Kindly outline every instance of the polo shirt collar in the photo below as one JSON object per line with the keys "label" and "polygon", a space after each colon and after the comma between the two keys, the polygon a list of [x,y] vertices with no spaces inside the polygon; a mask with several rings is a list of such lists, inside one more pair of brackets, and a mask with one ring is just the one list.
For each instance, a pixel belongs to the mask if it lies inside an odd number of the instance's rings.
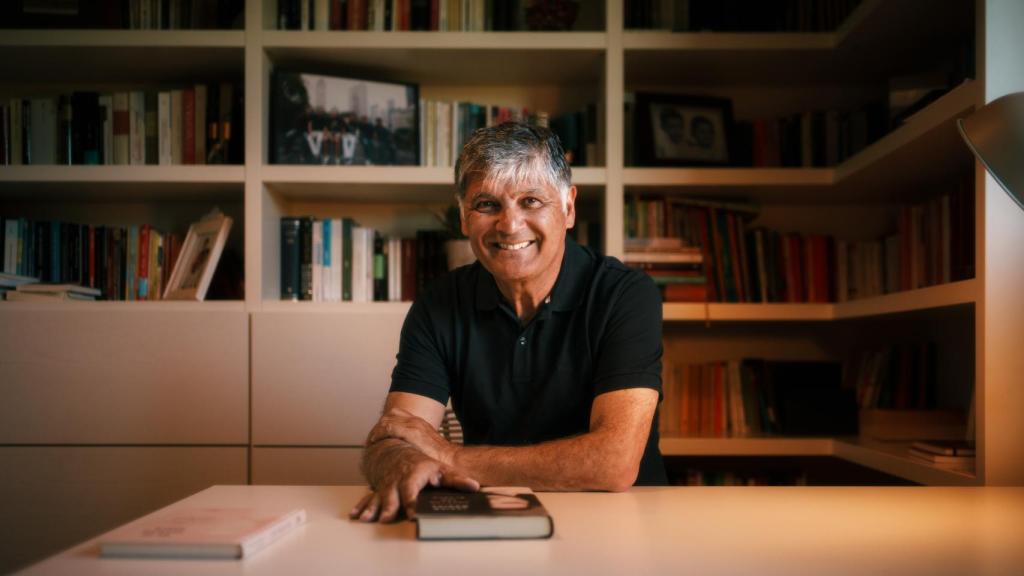
{"label": "polo shirt collar", "polygon": [[[571,237],[566,236],[564,253],[558,277],[553,288],[548,306],[552,311],[571,311],[582,302],[585,286],[591,271],[592,259],[589,253],[578,245]],[[493,275],[478,263],[478,273],[476,283],[476,307],[480,310],[493,310],[498,306],[501,296]]]}

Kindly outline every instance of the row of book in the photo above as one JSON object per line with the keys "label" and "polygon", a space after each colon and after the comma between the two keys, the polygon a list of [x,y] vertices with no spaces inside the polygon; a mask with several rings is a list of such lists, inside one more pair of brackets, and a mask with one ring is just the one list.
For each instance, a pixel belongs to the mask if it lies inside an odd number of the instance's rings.
{"label": "row of book", "polygon": [[700,248],[687,245],[678,237],[625,238],[624,264],[644,272],[652,278],[657,286],[664,302],[704,302],[707,298],[707,278],[704,271],[703,254]]}
{"label": "row of book", "polygon": [[454,165],[463,146],[475,130],[509,121],[524,122],[542,126],[548,126],[548,116],[546,112],[532,112],[528,109],[498,106],[491,106],[475,103],[455,101],[437,101],[420,99],[420,112],[419,116],[420,152],[421,165],[449,167]]}
{"label": "row of book", "polygon": [[937,345],[933,342],[885,347],[864,352],[846,365],[847,386],[855,388],[858,406],[862,409],[890,409],[903,410],[936,408],[936,399],[938,362]]}
{"label": "row of book", "polygon": [[96,289],[96,298],[110,300],[159,300],[181,250],[182,238],[179,234],[160,231],[147,224],[127,226],[102,226],[52,221],[39,221],[22,218],[4,218],[2,224],[4,233],[2,237],[3,273],[36,278],[46,283],[71,284]]}
{"label": "row of book", "polygon": [[521,0],[278,0],[278,28],[282,30],[358,30],[381,31],[505,31],[525,29],[525,13]]}
{"label": "row of book", "polygon": [[861,0],[761,0],[756,3],[739,0],[625,0],[624,20],[626,28],[639,29],[659,29],[679,31],[764,32],[780,31],[823,32],[836,30]]}
{"label": "row of book", "polygon": [[1,3],[0,20],[6,23],[5,27],[28,29],[59,28],[68,29],[124,29],[147,30],[202,29],[243,29],[244,0],[92,0],[86,1],[70,0],[21,0]]}
{"label": "row of book", "polygon": [[434,230],[419,230],[414,238],[387,237],[372,228],[361,226],[351,218],[320,219],[309,217],[282,217],[281,224],[281,300],[333,302],[413,301],[418,290],[448,269],[443,245],[446,238],[443,232]]}
{"label": "row of book", "polygon": [[232,128],[241,126],[241,90],[230,82],[212,85],[198,84],[175,90],[118,92],[112,93],[76,92],[58,97],[13,98],[0,105],[0,165],[48,165],[59,164],[118,165],[221,164],[242,162],[242,135]]}
{"label": "row of book", "polygon": [[706,281],[705,298],[693,287],[674,301],[825,303],[847,301],[967,279],[974,276],[974,204],[972,187],[966,181],[949,193],[900,209],[896,232],[881,240],[849,241],[818,234],[787,233],[750,224],[758,209],[749,205],[662,196],[628,196],[625,207],[626,263],[639,264],[657,280],[657,276],[675,276],[693,286]]}
{"label": "row of book", "polygon": [[773,435],[838,435],[855,433],[857,426],[856,405],[852,390],[842,385],[842,364],[834,362],[804,362],[746,359],[703,363],[679,364],[666,363],[663,368],[663,399],[660,409],[659,432],[665,436],[704,437],[739,437]]}

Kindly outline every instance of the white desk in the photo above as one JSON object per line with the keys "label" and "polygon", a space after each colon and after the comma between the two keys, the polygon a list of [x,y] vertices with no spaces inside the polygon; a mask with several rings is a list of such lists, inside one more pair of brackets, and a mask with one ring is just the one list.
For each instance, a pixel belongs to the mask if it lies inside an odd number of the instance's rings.
{"label": "white desk", "polygon": [[28,574],[118,575],[123,574],[250,574],[269,575],[334,574],[368,575],[449,574],[579,574],[588,576],[650,574],[1024,574],[1024,488],[985,488],[731,487],[634,489],[626,493],[542,493],[539,497],[555,518],[555,534],[552,540],[516,541],[417,542],[412,522],[387,525],[357,523],[347,520],[347,512],[365,490],[355,487],[215,486],[173,505],[240,505],[283,504],[306,507],[309,523],[244,561],[141,560],[99,559],[95,539],[28,568]]}

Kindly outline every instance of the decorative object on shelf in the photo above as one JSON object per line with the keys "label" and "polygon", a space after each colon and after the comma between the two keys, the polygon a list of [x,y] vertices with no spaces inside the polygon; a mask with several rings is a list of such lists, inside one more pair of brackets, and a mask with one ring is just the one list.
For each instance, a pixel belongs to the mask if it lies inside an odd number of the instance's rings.
{"label": "decorative object on shelf", "polygon": [[217,208],[197,222],[191,225],[163,296],[164,300],[204,300],[208,288],[219,260],[232,224],[232,219],[222,214]]}
{"label": "decorative object on shelf", "polygon": [[272,78],[271,111],[272,138],[271,151],[272,162],[279,164],[370,165],[419,165],[419,132],[418,85],[380,82],[342,77],[279,71]]}
{"label": "decorative object on shelf", "polygon": [[1024,167],[1021,160],[1024,156],[1024,92],[1017,92],[1002,96],[983,106],[967,117],[958,119],[957,123],[961,135],[973,153],[1005,191],[1020,207],[1024,210]]}
{"label": "decorative object on shelf", "polygon": [[636,98],[636,110],[634,131],[638,163],[643,166],[678,166],[727,165],[730,161],[730,136],[733,121],[731,100],[716,97],[637,93]]}
{"label": "decorative object on shelf", "polygon": [[537,31],[563,31],[570,30],[575,22],[579,11],[579,3],[574,0],[532,0],[525,9],[526,22],[530,30]]}
{"label": "decorative object on shelf", "polygon": [[458,204],[452,204],[446,208],[445,212],[437,214],[437,218],[444,228],[444,233],[447,238],[444,244],[448,271],[453,270],[461,266],[473,263],[476,259],[469,241],[462,232],[460,210]]}

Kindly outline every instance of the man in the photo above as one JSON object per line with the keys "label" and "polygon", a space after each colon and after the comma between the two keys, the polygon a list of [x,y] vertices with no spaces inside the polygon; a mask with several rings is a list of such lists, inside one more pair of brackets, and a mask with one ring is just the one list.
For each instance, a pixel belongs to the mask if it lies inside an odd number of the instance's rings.
{"label": "man", "polygon": [[[645,275],[581,247],[565,236],[575,219],[576,191],[558,139],[547,129],[510,123],[476,131],[463,149],[455,169],[461,221],[478,261],[444,277],[417,298],[406,318],[383,416],[368,437],[362,469],[374,490],[351,510],[353,519],[393,521],[403,507],[410,518],[418,493],[427,485],[476,490],[481,485],[526,485],[538,490],[624,490],[635,483],[666,484],[665,473],[657,445],[656,408],[660,393],[661,301],[654,283]],[[449,395],[464,432],[465,447],[446,442],[437,432]]]}

